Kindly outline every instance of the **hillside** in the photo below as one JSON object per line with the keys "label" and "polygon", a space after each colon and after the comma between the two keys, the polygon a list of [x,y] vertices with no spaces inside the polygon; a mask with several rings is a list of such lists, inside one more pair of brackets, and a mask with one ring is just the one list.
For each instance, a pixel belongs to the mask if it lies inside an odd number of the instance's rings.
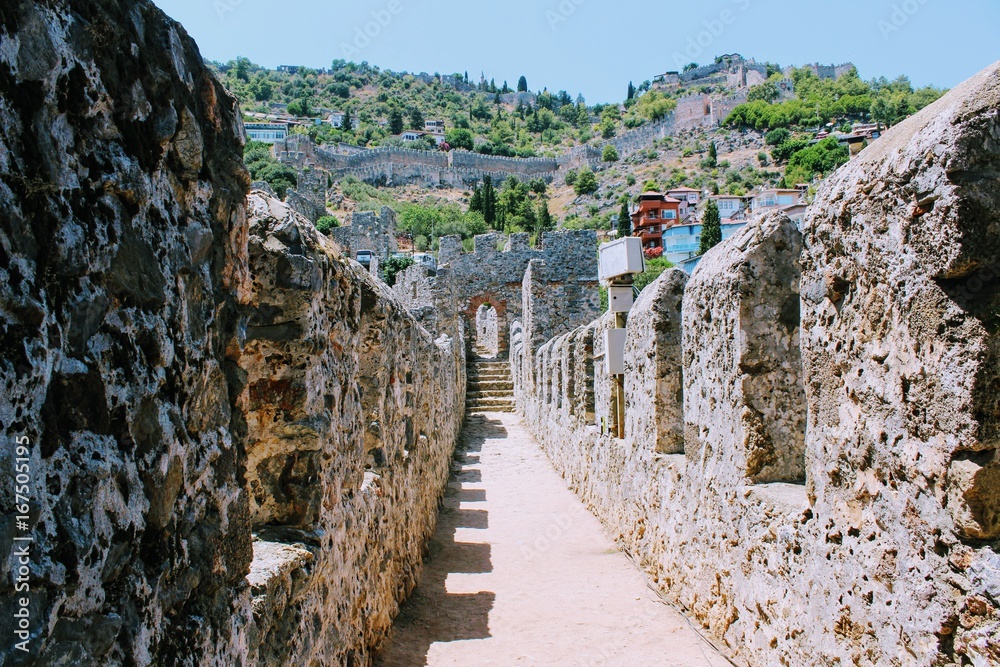
{"label": "hillside", "polygon": [[[610,229],[623,204],[647,189],[664,190],[683,185],[714,193],[745,195],[760,187],[781,187],[818,180],[849,159],[849,151],[837,142],[861,122],[889,126],[920,110],[944,92],[933,88],[914,89],[907,78],[862,80],[853,65],[786,68],[733,55],[720,57],[708,65],[663,74],[638,85],[624,82],[622,104],[588,106],[565,91],[530,93],[527,81],[471,80],[467,73],[447,75],[398,73],[363,64],[335,61],[330,69],[284,68],[281,72],[264,69],[243,58],[213,65],[228,89],[240,99],[246,120],[279,119],[292,122],[292,132],[307,135],[318,145],[365,148],[392,147],[439,151],[432,137],[406,142],[398,135],[405,129],[423,130],[428,119],[444,121],[448,146],[488,155],[564,158],[587,147],[601,157],[560,169],[549,185],[495,181],[501,211],[484,219],[475,209],[473,188],[441,183],[432,190],[415,183],[393,185],[354,177],[334,178],[327,199],[328,213],[343,221],[349,212],[390,205],[413,213],[402,216],[402,225],[420,247],[434,248],[442,230],[469,238],[480,230],[541,232],[548,223],[564,228]],[[280,194],[297,183],[295,169],[271,161],[265,146],[251,146],[253,177],[271,182]],[[673,118],[668,136],[653,136],[623,151],[613,150],[632,130]],[[326,122],[334,111],[344,114],[341,128]]]}

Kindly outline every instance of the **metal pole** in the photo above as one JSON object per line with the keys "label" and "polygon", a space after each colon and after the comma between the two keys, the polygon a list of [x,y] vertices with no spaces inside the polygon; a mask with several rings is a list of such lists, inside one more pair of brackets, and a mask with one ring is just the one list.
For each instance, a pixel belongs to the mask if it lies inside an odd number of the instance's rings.
{"label": "metal pole", "polygon": [[[617,374],[614,379],[615,399],[615,408],[616,434],[619,439],[623,439],[625,435],[624,423],[625,417],[625,407],[624,374]],[[615,313],[615,329],[624,329],[626,325],[626,313]]]}

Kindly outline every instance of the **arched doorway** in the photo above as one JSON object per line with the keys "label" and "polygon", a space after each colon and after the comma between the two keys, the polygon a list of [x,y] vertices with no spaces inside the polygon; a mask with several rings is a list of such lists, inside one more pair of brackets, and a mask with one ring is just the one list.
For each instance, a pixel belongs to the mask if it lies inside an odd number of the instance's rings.
{"label": "arched doorway", "polygon": [[495,358],[499,352],[499,336],[497,311],[490,302],[485,302],[478,307],[476,315],[475,326],[476,331],[474,349],[477,356],[484,358]]}
{"label": "arched doorway", "polygon": [[487,293],[472,298],[464,311],[468,345],[467,351],[472,358],[491,359],[504,357],[507,352],[506,329],[508,325],[506,315],[506,302],[493,294]]}

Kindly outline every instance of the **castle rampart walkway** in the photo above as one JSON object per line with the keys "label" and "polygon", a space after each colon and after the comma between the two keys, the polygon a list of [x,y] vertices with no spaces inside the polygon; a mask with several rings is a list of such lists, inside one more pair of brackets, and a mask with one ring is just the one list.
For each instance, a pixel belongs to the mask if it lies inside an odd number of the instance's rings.
{"label": "castle rampart walkway", "polygon": [[684,617],[660,602],[639,573],[565,484],[515,414],[488,413],[469,416],[436,532],[419,586],[403,609],[379,663],[382,667],[459,666],[466,667],[644,665],[663,667],[724,667],[730,664],[690,627]]}

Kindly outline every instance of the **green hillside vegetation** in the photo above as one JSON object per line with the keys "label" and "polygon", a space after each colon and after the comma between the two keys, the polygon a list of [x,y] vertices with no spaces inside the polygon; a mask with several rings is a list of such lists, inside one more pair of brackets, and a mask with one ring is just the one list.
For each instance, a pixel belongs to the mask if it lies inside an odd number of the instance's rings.
{"label": "green hillside vegetation", "polygon": [[[337,129],[324,122],[307,128],[295,128],[319,143],[342,142],[365,147],[383,146],[401,142],[396,136],[405,129],[424,129],[425,119],[443,119],[448,127],[446,139],[452,146],[489,154],[526,157],[555,154],[599,136],[609,138],[623,129],[663,118],[677,103],[656,92],[629,101],[629,112],[623,118],[618,105],[587,107],[581,98],[574,99],[565,91],[552,92],[545,90],[535,96],[535,105],[505,104],[500,96],[515,92],[505,82],[499,86],[494,81],[471,83],[467,73],[432,78],[429,82],[420,76],[383,70],[370,65],[335,61],[329,73],[303,68],[294,73],[272,71],[254,64],[244,57],[225,63],[212,63],[227,89],[239,99],[243,112],[268,114],[286,110],[291,115],[326,120],[320,110],[345,112],[345,127]],[[435,149],[429,139],[422,147],[419,142],[407,143],[408,147]],[[518,87],[528,85],[521,77]]]}
{"label": "green hillside vegetation", "polygon": [[778,93],[776,82],[783,78],[783,74],[775,74],[765,83],[749,90],[747,103],[737,106],[725,121],[725,125],[767,130],[782,128],[815,129],[830,122],[851,121],[871,121],[892,125],[928,105],[943,95],[945,91],[931,86],[915,90],[907,77],[901,76],[890,82],[884,77],[867,82],[860,79],[855,69],[836,80],[819,78],[809,69],[794,69],[792,75],[795,86],[796,99],[777,101]]}

